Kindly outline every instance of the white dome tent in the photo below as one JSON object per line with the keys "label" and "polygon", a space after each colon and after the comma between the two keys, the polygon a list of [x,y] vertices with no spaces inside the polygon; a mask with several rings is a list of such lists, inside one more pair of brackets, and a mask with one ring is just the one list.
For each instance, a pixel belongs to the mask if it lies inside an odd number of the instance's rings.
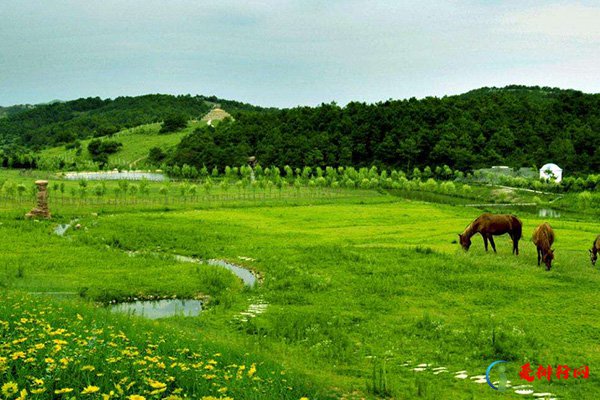
{"label": "white dome tent", "polygon": [[539,171],[540,173],[540,178],[547,179],[554,179],[554,181],[558,183],[562,180],[562,170],[558,165],[551,163],[547,163],[541,167]]}

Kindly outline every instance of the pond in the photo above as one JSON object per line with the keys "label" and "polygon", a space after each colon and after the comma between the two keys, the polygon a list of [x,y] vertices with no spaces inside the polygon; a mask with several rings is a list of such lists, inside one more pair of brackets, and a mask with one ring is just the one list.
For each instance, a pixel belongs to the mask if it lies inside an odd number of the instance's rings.
{"label": "pond", "polygon": [[115,312],[144,317],[150,319],[156,319],[177,316],[191,317],[199,315],[202,310],[202,301],[197,300],[167,299],[165,300],[158,300],[140,301],[119,303],[114,305],[109,306],[110,310]]}
{"label": "pond", "polygon": [[69,180],[140,180],[145,179],[149,181],[160,182],[166,180],[166,176],[161,173],[157,173],[140,171],[100,171],[96,172],[68,172],[64,174],[64,179]]}
{"label": "pond", "polygon": [[561,213],[559,211],[551,209],[546,208],[542,208],[538,210],[538,215],[539,217],[550,218],[559,218],[561,217]]}

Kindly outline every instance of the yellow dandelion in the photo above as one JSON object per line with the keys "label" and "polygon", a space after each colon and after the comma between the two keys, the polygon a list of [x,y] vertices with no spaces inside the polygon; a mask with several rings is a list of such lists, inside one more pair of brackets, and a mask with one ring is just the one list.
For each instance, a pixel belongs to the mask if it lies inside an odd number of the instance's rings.
{"label": "yellow dandelion", "polygon": [[39,388],[35,389],[31,389],[31,393],[34,394],[40,394],[45,392],[46,390],[46,388]]}
{"label": "yellow dandelion", "polygon": [[152,388],[157,389],[161,389],[166,388],[167,385],[164,383],[150,379],[149,378],[148,383]]}
{"label": "yellow dandelion", "polygon": [[24,400],[27,396],[28,393],[26,389],[22,389],[24,390],[21,390],[19,397],[18,396],[17,400]]}
{"label": "yellow dandelion", "polygon": [[131,395],[127,397],[130,400],[145,400],[146,398],[144,396],[138,395]]}
{"label": "yellow dandelion", "polygon": [[91,394],[99,391],[100,389],[99,387],[91,385],[89,385],[80,393],[83,394]]}
{"label": "yellow dandelion", "polygon": [[17,383],[10,381],[12,382],[8,382],[3,385],[2,386],[1,390],[5,397],[11,396],[12,395],[18,392],[18,387]]}
{"label": "yellow dandelion", "polygon": [[55,390],[54,394],[63,394],[72,392],[75,389],[69,388],[62,388],[64,389]]}
{"label": "yellow dandelion", "polygon": [[256,372],[256,367],[255,363],[253,363],[248,371],[248,377],[252,377]]}
{"label": "yellow dandelion", "polygon": [[90,365],[86,365],[81,368],[82,371],[94,371],[95,369],[95,367]]}

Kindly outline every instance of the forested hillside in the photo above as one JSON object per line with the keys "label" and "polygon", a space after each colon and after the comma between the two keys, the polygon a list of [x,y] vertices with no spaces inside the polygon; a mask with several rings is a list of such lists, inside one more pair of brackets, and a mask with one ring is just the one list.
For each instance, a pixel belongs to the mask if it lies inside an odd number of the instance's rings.
{"label": "forested hillside", "polygon": [[0,106],[0,119],[5,118],[18,113],[34,108],[36,106],[30,105],[14,105],[12,106],[4,107]]}
{"label": "forested hillside", "polygon": [[135,97],[119,97],[115,99],[86,98],[65,102],[58,102],[46,105],[39,105],[30,110],[10,114],[5,118],[0,119],[0,143],[4,148],[22,146],[35,149],[73,142],[77,139],[109,135],[123,129],[150,123],[159,122],[172,115],[182,115],[188,119],[200,118],[217,104],[231,112],[242,110],[259,110],[260,108],[239,102],[219,99],[215,97],[196,96],[146,95]]}
{"label": "forested hillside", "polygon": [[111,135],[121,129],[162,121],[176,115],[185,119],[199,119],[217,104],[233,115],[234,120],[225,121],[215,127],[201,127],[185,137],[165,159],[168,164],[215,167],[244,164],[249,156],[256,156],[261,165],[320,166],[375,166],[399,168],[408,171],[416,167],[449,165],[452,169],[467,171],[494,165],[537,166],[553,161],[570,173],[598,172],[600,166],[600,106],[600,95],[553,88],[509,86],[504,88],[483,88],[460,95],[435,98],[391,100],[374,104],[351,102],[343,108],[335,104],[287,109],[267,109],[213,97],[156,95],[110,99],[90,98],[39,106],[0,119],[0,139],[5,155],[11,155],[12,165],[26,168],[36,164],[33,150],[65,144],[69,147],[79,139]]}
{"label": "forested hillside", "polygon": [[224,123],[215,128],[202,128],[182,140],[172,158],[172,163],[180,165],[211,166],[239,165],[249,155],[255,155],[262,165],[319,166],[351,165],[356,166],[386,166],[409,170],[415,167],[447,165],[455,169],[468,170],[494,165],[525,166],[539,166],[551,160],[570,172],[594,172],[600,167],[600,110],[600,95],[549,88],[511,86],[502,89],[484,88],[456,96],[388,101],[375,104],[353,102],[344,107],[332,104],[264,112],[247,112],[237,116],[235,122]]}

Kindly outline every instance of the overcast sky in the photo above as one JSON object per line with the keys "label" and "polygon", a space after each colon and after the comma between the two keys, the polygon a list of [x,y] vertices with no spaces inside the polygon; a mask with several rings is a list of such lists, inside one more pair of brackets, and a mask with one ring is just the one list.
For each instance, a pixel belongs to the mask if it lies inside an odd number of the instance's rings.
{"label": "overcast sky", "polygon": [[45,102],[54,99],[66,100],[90,96],[110,97],[151,93],[204,94],[269,106],[313,105],[333,101],[344,104],[352,100],[372,102],[394,98],[437,96],[460,93],[483,86],[502,86],[513,83],[578,89],[587,92],[600,92],[600,2],[467,0],[445,1],[343,1],[283,0],[273,1],[100,0],[0,0],[0,105]]}

